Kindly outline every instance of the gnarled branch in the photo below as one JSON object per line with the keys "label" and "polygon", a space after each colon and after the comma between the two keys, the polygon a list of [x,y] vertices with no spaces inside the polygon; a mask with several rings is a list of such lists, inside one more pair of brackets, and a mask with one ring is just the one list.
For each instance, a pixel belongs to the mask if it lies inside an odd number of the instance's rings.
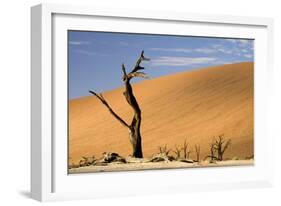
{"label": "gnarled branch", "polygon": [[[141,66],[140,65],[142,61],[148,61],[151,59],[144,57],[144,51],[142,50],[141,54],[136,63],[135,66],[129,74],[127,75],[128,79],[130,79],[134,77],[141,77],[146,78],[148,77],[145,73],[141,72],[137,72],[140,70],[144,70],[145,68]],[[124,65],[123,64],[122,66],[123,74],[125,69]]]}
{"label": "gnarled branch", "polygon": [[146,73],[142,72],[132,72],[134,73],[130,73],[126,76],[128,76],[128,78],[139,77],[144,78],[148,78],[148,75]]}
{"label": "gnarled branch", "polygon": [[98,94],[92,91],[88,91],[92,94],[98,98],[107,108],[112,115],[124,126],[128,128],[130,128],[130,127],[121,117],[117,115],[109,105],[102,95],[103,94]]}
{"label": "gnarled branch", "polygon": [[228,148],[231,143],[231,142],[230,138],[225,144],[225,145],[222,150],[222,153],[224,153],[227,148]]}

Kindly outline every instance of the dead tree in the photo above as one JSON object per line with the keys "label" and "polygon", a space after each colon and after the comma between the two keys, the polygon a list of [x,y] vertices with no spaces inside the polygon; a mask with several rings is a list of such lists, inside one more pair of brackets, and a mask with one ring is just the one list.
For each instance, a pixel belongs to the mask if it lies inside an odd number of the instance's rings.
{"label": "dead tree", "polygon": [[182,148],[185,160],[186,159],[188,159],[190,155],[191,151],[191,150],[188,149],[189,142],[188,144],[186,140],[185,140]]}
{"label": "dead tree", "polygon": [[175,150],[172,151],[175,153],[176,157],[176,159],[179,159],[181,156],[181,152],[182,150],[179,146],[175,145]]}
{"label": "dead tree", "polygon": [[210,148],[210,155],[206,157],[210,157],[211,159],[211,161],[217,160],[217,156],[216,158],[215,154],[216,156],[215,151],[216,153],[215,146],[215,138],[213,138],[212,142],[209,144]]}
{"label": "dead tree", "polygon": [[132,79],[135,77],[147,78],[147,75],[143,72],[139,72],[145,68],[140,65],[142,61],[148,61],[149,59],[145,57],[144,56],[144,51],[142,51],[140,56],[131,72],[127,73],[124,64],[122,64],[123,80],[123,82],[125,86],[125,90],[123,93],[124,97],[125,95],[126,100],[133,110],[134,111],[134,115],[132,120],[130,124],[126,123],[120,116],[116,114],[101,94],[98,94],[92,91],[88,91],[95,96],[100,100],[102,104],[106,106],[109,111],[122,125],[128,129],[129,133],[129,137],[133,150],[132,156],[137,158],[141,158],[143,157],[142,148],[142,142],[140,129],[141,125],[141,110],[137,101],[134,95],[132,87],[130,81]]}
{"label": "dead tree", "polygon": [[214,144],[214,149],[216,150],[217,154],[217,158],[220,162],[221,161],[223,160],[223,156],[226,150],[229,146],[231,143],[231,139],[229,139],[226,141],[223,136],[224,135],[220,135],[217,140],[216,138]]}
{"label": "dead tree", "polygon": [[167,145],[163,145],[165,146],[160,146],[159,148],[159,152],[160,154],[164,154],[164,155],[168,156],[171,151],[171,149],[169,149],[168,150]]}
{"label": "dead tree", "polygon": [[200,145],[195,145],[196,159],[197,162],[201,161],[200,160],[200,152],[201,148]]}

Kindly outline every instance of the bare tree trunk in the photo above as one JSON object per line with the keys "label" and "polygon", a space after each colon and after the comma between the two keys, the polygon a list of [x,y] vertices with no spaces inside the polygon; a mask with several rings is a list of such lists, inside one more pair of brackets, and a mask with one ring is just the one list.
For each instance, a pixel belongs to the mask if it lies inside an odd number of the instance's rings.
{"label": "bare tree trunk", "polygon": [[124,95],[129,105],[133,108],[134,112],[134,116],[131,123],[129,130],[129,135],[131,144],[133,148],[133,152],[132,156],[134,157],[141,158],[143,157],[142,151],[141,136],[140,128],[141,124],[141,111],[136,99],[133,93],[133,91],[130,83],[130,79],[128,78],[124,78],[125,88]]}
{"label": "bare tree trunk", "polygon": [[135,97],[133,93],[133,91],[132,87],[130,83],[130,80],[135,77],[140,77],[145,78],[147,77],[145,73],[138,71],[144,69],[144,67],[141,67],[140,64],[143,60],[148,60],[150,59],[144,57],[144,51],[142,51],[141,55],[137,61],[135,66],[132,71],[128,74],[127,75],[126,70],[124,64],[122,64],[123,77],[123,81],[125,86],[125,90],[123,93],[128,103],[132,108],[134,111],[134,115],[131,124],[129,125],[114,112],[106,101],[101,94],[99,95],[92,91],[88,91],[97,97],[108,109],[113,116],[124,126],[128,128],[129,132],[129,137],[132,147],[133,151],[132,156],[138,158],[143,158],[142,147],[141,131],[140,130],[142,117],[141,119],[141,110]]}
{"label": "bare tree trunk", "polygon": [[138,158],[143,158],[142,147],[142,141],[141,136],[139,131],[138,130],[140,129],[134,129],[130,131],[130,140],[133,150],[132,156]]}
{"label": "bare tree trunk", "polygon": [[195,145],[196,159],[196,160],[199,164],[200,160],[200,152],[201,148],[200,145]]}
{"label": "bare tree trunk", "polygon": [[[136,72],[137,72],[139,68],[143,68],[139,66],[141,60],[139,59],[133,71],[131,72],[127,75],[126,72],[125,67],[126,66],[122,65],[123,76],[123,80],[125,85],[125,90],[123,93],[128,103],[132,108],[134,110],[134,114],[129,130],[129,136],[131,144],[133,149],[133,153],[132,156],[138,158],[143,158],[142,147],[142,142],[140,129],[142,117],[141,119],[141,110],[135,97],[133,93],[133,91],[132,87],[130,83],[131,78],[136,76],[139,74],[132,74]],[[142,52],[141,59],[143,55],[143,53]],[[142,76],[145,73],[141,73]]]}

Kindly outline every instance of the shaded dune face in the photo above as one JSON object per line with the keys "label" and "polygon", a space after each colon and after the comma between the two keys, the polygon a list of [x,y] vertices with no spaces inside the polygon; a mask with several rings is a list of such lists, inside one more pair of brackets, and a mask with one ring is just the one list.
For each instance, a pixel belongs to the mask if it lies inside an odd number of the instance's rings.
{"label": "shaded dune face", "polygon": [[[142,111],[142,122],[141,131],[144,157],[149,157],[153,154],[158,152],[158,147],[165,145],[172,150],[176,145],[181,146],[186,138],[190,146],[194,152],[194,145],[201,145],[201,158],[209,154],[209,144],[214,136],[224,134],[225,138],[232,138],[232,144],[225,153],[225,158],[237,157],[242,158],[253,155],[253,85],[253,62],[247,62],[206,68],[174,74],[140,82],[133,85],[134,92]],[[127,129],[120,124],[93,95],[69,101],[69,155],[71,162],[76,163],[84,156],[93,156],[100,157],[102,153],[107,151],[116,152],[123,156],[129,156],[132,152]],[[133,112],[131,108],[127,103],[122,93],[124,89],[123,87],[103,93],[104,97],[115,111],[119,115],[128,123],[132,120]],[[193,151],[190,158],[196,158]]]}

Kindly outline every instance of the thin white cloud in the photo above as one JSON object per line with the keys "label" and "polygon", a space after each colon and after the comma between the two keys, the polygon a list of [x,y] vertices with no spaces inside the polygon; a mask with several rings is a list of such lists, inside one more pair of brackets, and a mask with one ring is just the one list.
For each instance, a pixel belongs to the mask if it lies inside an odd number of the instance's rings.
{"label": "thin white cloud", "polygon": [[241,53],[251,53],[253,49],[252,41],[248,40],[236,39],[225,39],[221,41],[226,41],[231,42],[231,45],[219,44],[211,44],[206,47],[198,48],[151,48],[148,50],[159,51],[170,52],[187,53],[191,53],[210,54],[221,53],[230,55],[234,55],[241,56]]}
{"label": "thin white cloud", "polygon": [[216,52],[216,50],[212,48],[198,48],[193,50],[195,51],[195,52],[207,54],[214,53]]}
{"label": "thin white cloud", "polygon": [[244,54],[243,56],[247,58],[253,58],[253,55],[251,54]]}
{"label": "thin white cloud", "polygon": [[93,52],[84,50],[76,50],[77,53],[88,55],[90,56],[94,55],[98,55],[98,53],[97,52]]}
{"label": "thin white cloud", "polygon": [[69,44],[72,45],[78,46],[81,45],[88,45],[91,43],[88,41],[69,41]]}
{"label": "thin white cloud", "polygon": [[242,48],[246,48],[250,49],[253,48],[253,40],[243,39],[225,39],[221,41],[226,41],[230,42],[235,46]]}
{"label": "thin white cloud", "polygon": [[[219,52],[226,54],[234,54],[235,50],[223,48],[219,48],[218,51]],[[237,54],[237,53],[236,52],[236,54]]]}
{"label": "thin white cloud", "polygon": [[252,55],[253,57],[253,42],[250,40],[232,39],[225,39],[221,41],[227,41],[232,43],[230,45],[220,44],[216,44],[212,46],[218,52],[231,55],[239,56],[243,56],[247,58],[251,58]]}
{"label": "thin white cloud", "polygon": [[215,53],[216,51],[212,48],[205,47],[203,48],[150,48],[149,50],[157,51],[172,52],[187,53],[191,53],[193,52],[205,54]]}
{"label": "thin white cloud", "polygon": [[109,56],[107,54],[103,54],[98,52],[90,51],[79,49],[75,50],[74,51],[74,52],[85,55],[92,56]]}
{"label": "thin white cloud", "polygon": [[246,39],[222,39],[222,41],[227,41],[233,43],[240,43],[241,45],[244,44],[244,45],[248,44],[252,42],[252,40]]}
{"label": "thin white cloud", "polygon": [[154,59],[151,63],[152,65],[153,66],[182,66],[197,65],[201,64],[214,63],[217,59],[218,58],[210,57],[196,57],[192,58],[188,57],[178,57],[165,56]]}
{"label": "thin white cloud", "polygon": [[251,42],[253,41],[247,40],[237,40],[240,46],[242,46],[242,47],[251,45]]}
{"label": "thin white cloud", "polygon": [[226,47],[224,45],[220,44],[214,44],[216,45],[212,45],[213,49],[217,52],[223,53],[226,54],[233,54],[234,52],[234,50]]}
{"label": "thin white cloud", "polygon": [[192,52],[192,49],[184,48],[150,48],[149,50],[155,51],[159,51],[172,52],[179,52],[188,53]]}

